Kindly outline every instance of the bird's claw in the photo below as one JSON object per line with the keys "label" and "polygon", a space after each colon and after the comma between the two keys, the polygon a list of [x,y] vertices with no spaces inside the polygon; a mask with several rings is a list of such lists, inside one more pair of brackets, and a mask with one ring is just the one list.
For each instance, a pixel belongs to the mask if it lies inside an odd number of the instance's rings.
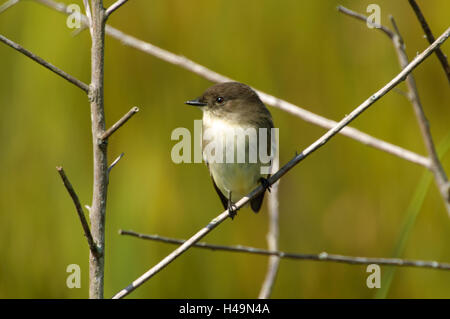
{"label": "bird's claw", "polygon": [[265,190],[268,190],[269,194],[271,191],[271,186],[268,180],[268,179],[262,177],[261,176],[260,181]]}
{"label": "bird's claw", "polygon": [[230,218],[233,220],[234,218],[237,214],[238,209],[236,205],[230,201],[228,204],[228,210]]}
{"label": "bird's claw", "polygon": [[228,206],[227,208],[229,213],[230,219],[231,217],[232,221],[237,214],[238,209],[236,205],[232,202],[231,197],[231,193],[230,191],[228,202]]}

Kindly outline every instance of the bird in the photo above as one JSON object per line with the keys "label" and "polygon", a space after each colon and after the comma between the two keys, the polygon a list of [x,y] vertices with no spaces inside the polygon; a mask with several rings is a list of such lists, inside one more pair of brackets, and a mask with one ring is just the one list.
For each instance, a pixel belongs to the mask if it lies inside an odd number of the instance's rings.
{"label": "bird", "polygon": [[[254,90],[246,84],[235,82],[223,82],[210,87],[198,98],[186,101],[185,103],[199,108],[203,111],[202,124],[202,154],[210,173],[213,185],[225,210],[227,209],[232,219],[237,213],[236,202],[261,184],[265,190],[250,201],[251,208],[256,214],[260,211],[266,190],[270,191],[270,185],[268,180],[272,163],[276,148],[273,131],[274,126],[271,114]],[[262,150],[265,157],[261,156]]]}

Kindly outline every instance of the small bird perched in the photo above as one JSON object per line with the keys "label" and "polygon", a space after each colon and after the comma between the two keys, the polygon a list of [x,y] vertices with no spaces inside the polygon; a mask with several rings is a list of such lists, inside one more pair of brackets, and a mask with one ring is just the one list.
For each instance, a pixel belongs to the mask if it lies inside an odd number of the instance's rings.
{"label": "small bird perched", "polygon": [[[186,104],[200,107],[203,112],[203,122],[202,143],[203,157],[209,169],[215,190],[218,194],[225,209],[228,209],[231,217],[235,217],[237,209],[234,203],[249,193],[261,183],[264,187],[270,191],[268,179],[275,147],[272,134],[273,124],[271,114],[260,99],[255,91],[245,84],[234,82],[225,82],[213,86],[207,89],[202,96],[196,99],[187,101]],[[260,209],[263,201],[265,190],[249,203],[256,214]],[[260,158],[263,150],[267,159]]]}

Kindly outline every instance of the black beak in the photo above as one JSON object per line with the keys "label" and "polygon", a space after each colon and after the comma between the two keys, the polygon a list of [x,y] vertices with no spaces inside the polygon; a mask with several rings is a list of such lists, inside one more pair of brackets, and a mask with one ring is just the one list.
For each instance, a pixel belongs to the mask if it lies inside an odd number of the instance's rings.
{"label": "black beak", "polygon": [[197,98],[198,99],[190,100],[186,101],[185,104],[196,106],[198,107],[205,106],[208,104],[203,102],[202,102]]}

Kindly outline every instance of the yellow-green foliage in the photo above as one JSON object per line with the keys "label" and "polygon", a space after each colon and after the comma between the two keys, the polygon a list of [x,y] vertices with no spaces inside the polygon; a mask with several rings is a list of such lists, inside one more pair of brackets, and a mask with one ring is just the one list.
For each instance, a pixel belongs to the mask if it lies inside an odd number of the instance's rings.
{"label": "yellow-green foliage", "polygon": [[[179,54],[184,55],[216,71],[335,120],[339,120],[398,73],[399,67],[393,46],[386,36],[336,11],[339,3],[363,14],[371,1],[322,1],[224,0],[210,1],[158,0],[154,1],[130,1],[111,16],[109,23],[125,32]],[[54,168],[62,164],[83,204],[90,204],[92,189],[92,154],[89,103],[82,91],[15,51],[0,44],[0,298],[83,298],[88,296],[88,248],[72,203]],[[177,127],[193,128],[193,119],[201,119],[201,112],[182,103],[200,93],[212,83],[194,74],[123,45],[117,40],[107,37],[105,52],[105,104],[107,125],[111,125],[135,104],[142,110],[110,139],[109,156],[111,161],[122,152],[126,154],[112,172],[107,205],[105,296],[112,296],[170,252],[173,246],[118,236],[120,228],[181,238],[187,238],[223,210],[203,164],[174,164],[170,158],[172,130]],[[388,257],[392,255],[408,207],[424,168],[339,136],[284,177],[280,185],[280,247],[286,251],[311,253],[326,252],[361,256]],[[252,298],[257,296],[266,271],[267,257],[192,249],[131,295],[140,298]],[[87,83],[90,76],[90,40],[88,30],[73,38],[63,15],[30,1],[23,1],[0,16],[0,33]],[[274,298],[372,298],[375,292],[366,288],[366,267],[329,263],[283,260],[273,294]],[[392,91],[352,124],[365,132],[422,154],[426,154],[411,104],[400,94]],[[406,245],[404,257],[450,261],[450,222],[436,187],[432,183]],[[450,127],[450,93],[447,80],[436,57],[432,56],[414,71],[420,96],[437,144],[448,134]],[[450,297],[450,272],[401,268],[396,271],[388,297]],[[234,221],[227,221],[204,239],[213,243],[266,247],[267,211],[265,206],[257,216],[245,208]],[[276,126],[280,128],[280,155],[282,165],[321,135],[325,131],[270,106]],[[393,14],[403,35],[409,58],[428,46],[417,19],[406,1],[380,1],[382,23],[389,26],[388,14]],[[450,1],[428,0],[419,3],[436,37],[449,26]],[[67,289],[66,284],[66,266],[73,263],[80,264],[82,273],[82,289]],[[442,160],[446,171],[450,173],[450,161],[448,156]],[[448,56],[450,45],[446,42],[443,47]]]}

